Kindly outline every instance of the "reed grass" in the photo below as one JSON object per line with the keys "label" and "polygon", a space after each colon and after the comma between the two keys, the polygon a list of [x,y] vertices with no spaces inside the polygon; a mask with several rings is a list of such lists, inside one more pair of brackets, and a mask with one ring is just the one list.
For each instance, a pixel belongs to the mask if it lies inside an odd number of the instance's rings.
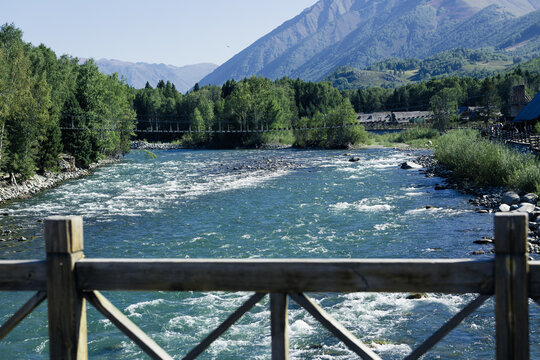
{"label": "reed grass", "polygon": [[479,186],[506,186],[515,190],[540,194],[540,162],[531,154],[524,154],[516,151],[504,145],[494,143],[480,137],[479,132],[472,130],[453,130],[439,138],[434,153],[437,160],[447,168],[453,171],[454,176],[469,180]]}

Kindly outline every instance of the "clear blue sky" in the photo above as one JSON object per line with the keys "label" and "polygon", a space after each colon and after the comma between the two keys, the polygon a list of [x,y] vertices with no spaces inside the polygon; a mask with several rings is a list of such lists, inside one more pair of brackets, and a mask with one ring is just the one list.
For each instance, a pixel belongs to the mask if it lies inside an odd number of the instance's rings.
{"label": "clear blue sky", "polygon": [[316,0],[108,0],[0,0],[0,23],[13,23],[24,31],[24,41],[38,45],[42,43],[54,50],[58,55],[67,54],[79,57],[108,58],[134,62],[165,63],[179,66],[204,62],[223,63],[259,38],[314,4]]}

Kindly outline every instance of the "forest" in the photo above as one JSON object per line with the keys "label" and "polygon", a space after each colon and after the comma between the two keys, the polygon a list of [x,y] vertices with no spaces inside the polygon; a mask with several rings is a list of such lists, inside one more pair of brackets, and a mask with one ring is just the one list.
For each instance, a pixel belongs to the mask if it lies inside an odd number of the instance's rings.
{"label": "forest", "polygon": [[[70,154],[75,157],[77,166],[84,167],[104,157],[120,155],[129,151],[136,115],[132,105],[134,95],[132,89],[116,76],[107,76],[101,73],[93,61],[88,61],[80,65],[78,59],[64,55],[59,57],[50,49],[43,45],[34,46],[22,40],[22,31],[13,25],[5,24],[0,29],[0,173],[23,180],[28,178],[37,172],[58,171],[59,156],[62,152]],[[68,127],[80,130],[61,130]],[[103,129],[112,129],[120,131],[107,131]]]}
{"label": "forest", "polygon": [[[367,134],[362,127],[342,127],[356,122],[356,114],[349,100],[327,82],[314,83],[285,78],[274,81],[261,77],[252,77],[239,81],[229,80],[222,87],[214,86],[194,87],[189,93],[183,94],[177,92],[173,83],[160,81],[154,89],[148,83],[144,89],[136,90],[134,108],[137,113],[139,130],[154,130],[191,131],[183,136],[180,141],[185,145],[223,148],[240,147],[258,147],[268,143],[285,143],[303,147],[313,146],[327,148],[343,148],[367,138]],[[142,133],[147,141],[169,141],[178,139],[179,133]],[[327,128],[315,132],[306,130],[284,131],[271,131],[288,128],[323,127]],[[222,133],[226,130],[239,132]],[[265,132],[257,132],[253,130],[265,130]]]}
{"label": "forest", "polygon": [[[446,122],[451,119],[458,106],[480,106],[487,109],[484,117],[488,120],[496,113],[509,114],[509,100],[514,86],[524,84],[530,95],[535,95],[540,87],[540,70],[537,58],[509,71],[482,79],[470,77],[446,77],[390,89],[375,87],[364,89],[339,91],[329,82],[314,82],[285,78],[274,80],[258,77],[227,81],[223,86],[197,86],[185,93],[178,92],[173,83],[161,81],[153,88],[148,82],[144,89],[134,89],[116,75],[103,75],[91,59],[81,64],[78,59],[65,55],[59,57],[44,45],[34,46],[22,41],[22,31],[13,25],[5,24],[0,29],[0,174],[23,180],[38,172],[57,171],[60,153],[72,154],[78,167],[85,167],[101,158],[119,156],[129,152],[131,139],[166,142],[177,141],[187,146],[213,148],[258,147],[268,144],[289,144],[299,147],[344,148],[354,144],[367,142],[368,136],[363,126],[347,126],[356,123],[356,113],[368,113],[378,111],[401,111],[430,110]],[[277,131],[281,129],[295,129],[290,131]]]}

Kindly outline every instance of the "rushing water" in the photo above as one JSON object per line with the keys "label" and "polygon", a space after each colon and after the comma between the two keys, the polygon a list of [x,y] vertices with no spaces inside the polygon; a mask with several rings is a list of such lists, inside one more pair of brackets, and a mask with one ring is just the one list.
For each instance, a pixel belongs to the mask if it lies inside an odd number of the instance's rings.
{"label": "rushing water", "polygon": [[[30,240],[21,242],[0,242],[0,259],[44,258],[44,251],[40,219],[52,215],[80,215],[84,217],[86,257],[263,258],[468,258],[473,251],[490,248],[474,245],[473,241],[492,234],[492,215],[475,213],[466,196],[452,190],[434,191],[434,185],[442,179],[424,177],[420,172],[400,170],[398,164],[413,157],[401,151],[374,149],[353,152],[362,160],[353,164],[339,151],[157,151],[157,159],[148,159],[141,151],[130,155],[121,163],[99,169],[91,176],[68,183],[27,200],[10,203],[1,210],[8,215],[0,218],[0,226]],[[407,294],[310,294],[319,304],[385,359],[401,359],[474,297],[433,294],[419,300],[407,300]],[[177,359],[184,355],[251,295],[244,293],[111,293],[104,294],[131,319]],[[270,352],[268,299],[264,299],[207,350],[201,359],[268,359]],[[490,300],[432,350],[426,359],[489,359],[494,357],[493,304]],[[354,355],[291,300],[289,314],[292,359],[355,359]],[[0,344],[0,359],[48,359],[46,305],[42,305]],[[89,306],[89,351],[91,359],[143,359],[143,353],[110,323]],[[32,294],[28,293],[1,293],[0,321],[4,321]],[[228,170],[245,163],[260,164],[283,159],[298,166],[277,171],[253,168],[243,172]],[[531,340],[539,333],[539,311],[531,305]],[[532,340],[532,358],[540,358],[540,349]]]}

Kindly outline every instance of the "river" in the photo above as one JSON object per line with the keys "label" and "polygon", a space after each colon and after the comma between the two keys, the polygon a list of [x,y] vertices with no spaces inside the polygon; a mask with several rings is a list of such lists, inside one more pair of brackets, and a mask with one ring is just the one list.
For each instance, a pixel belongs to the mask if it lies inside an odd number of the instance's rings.
{"label": "river", "polygon": [[[0,259],[28,259],[44,257],[41,219],[51,215],[80,215],[84,217],[85,257],[152,258],[170,257],[183,258],[469,258],[474,250],[491,250],[488,246],[475,245],[473,241],[492,234],[493,220],[490,214],[478,214],[468,202],[469,197],[452,190],[434,191],[434,185],[442,179],[427,178],[418,170],[400,170],[398,163],[413,159],[414,154],[390,149],[373,149],[352,151],[361,161],[353,163],[341,151],[289,150],[156,151],[157,159],[152,159],[137,150],[120,163],[100,168],[91,176],[70,182],[26,200],[12,202],[1,209],[0,226],[29,240],[0,243]],[[400,359],[475,297],[434,294],[420,300],[407,300],[407,294],[310,294],[319,304],[385,359]],[[249,297],[246,293],[106,293],[107,298],[177,359],[185,354]],[[265,298],[202,355],[201,359],[269,359],[270,349],[268,299]],[[493,301],[489,300],[482,308],[466,320],[427,355],[425,359],[494,359]],[[295,359],[355,359],[354,355],[291,300],[289,313],[291,357]],[[0,343],[0,359],[48,359],[46,303],[42,305]],[[140,350],[90,306],[88,312],[89,351],[91,359],[145,359]],[[2,293],[1,322],[5,320],[32,294],[28,293]],[[531,304],[531,340],[540,333],[538,307]],[[532,340],[531,358],[540,358],[540,347]]]}

